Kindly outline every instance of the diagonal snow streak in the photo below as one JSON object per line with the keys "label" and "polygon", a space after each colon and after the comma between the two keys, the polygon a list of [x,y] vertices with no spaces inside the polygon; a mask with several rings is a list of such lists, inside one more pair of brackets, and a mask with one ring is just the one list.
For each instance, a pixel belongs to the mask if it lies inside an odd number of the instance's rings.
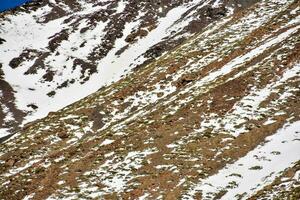
{"label": "diagonal snow streak", "polygon": [[[296,75],[300,72],[300,64],[295,64],[294,67],[285,71],[280,79],[273,82],[269,84],[265,87],[261,89],[258,89],[255,87],[251,90],[250,94],[244,97],[238,102],[233,106],[232,111],[224,116],[220,117],[216,117],[212,112],[210,116],[206,116],[204,121],[201,124],[201,130],[197,130],[200,132],[208,128],[212,128],[212,131],[215,132],[221,131],[221,127],[223,127],[223,131],[227,132],[231,134],[236,137],[242,133],[247,132],[245,126],[240,126],[250,120],[257,120],[261,118],[261,114],[266,114],[267,112],[277,108],[261,108],[260,104],[269,97],[272,92],[277,92],[276,88],[279,86],[284,85],[290,78],[297,77],[300,79],[300,76]],[[289,93],[289,88],[285,91]]]}
{"label": "diagonal snow streak", "polygon": [[300,121],[299,121],[285,125],[282,129],[278,130],[275,134],[266,138],[266,142],[247,154],[245,157],[241,158],[233,164],[227,166],[215,175],[209,177],[190,189],[187,195],[185,195],[185,199],[193,199],[194,194],[197,192],[202,192],[204,200],[212,199],[214,195],[221,191],[226,191],[226,194],[220,199],[227,200],[231,199],[233,200],[239,197],[243,197],[242,199],[249,197],[264,186],[271,183],[278,174],[292,164],[300,159],[299,145],[300,133]]}
{"label": "diagonal snow streak", "polygon": [[[98,45],[105,32],[105,28],[108,22],[99,22],[93,30],[89,30],[83,34],[79,32],[82,27],[87,26],[88,22],[83,21],[76,31],[68,33],[69,39],[61,43],[58,49],[47,57],[46,62],[50,69],[62,75],[55,77],[53,81],[46,84],[42,81],[42,77],[45,72],[44,69],[39,69],[36,74],[30,74],[25,76],[24,73],[32,65],[34,61],[24,62],[22,66],[15,69],[9,68],[9,61],[13,58],[19,56],[24,49],[35,49],[39,51],[46,52],[49,38],[64,29],[67,30],[71,27],[71,23],[65,24],[64,21],[73,15],[71,15],[51,21],[45,24],[41,24],[36,21],[43,17],[52,10],[49,6],[43,7],[32,13],[12,16],[2,25],[0,31],[1,37],[7,41],[0,48],[1,54],[0,63],[3,63],[3,69],[5,76],[5,80],[13,86],[16,94],[17,107],[21,110],[33,112],[25,119],[24,124],[37,119],[44,117],[51,111],[56,111],[95,92],[104,85],[109,84],[118,80],[138,64],[140,64],[146,59],[141,55],[151,47],[161,41],[166,37],[171,35],[173,31],[178,31],[187,23],[183,22],[177,22],[182,16],[187,11],[192,7],[199,4],[205,4],[205,0],[194,0],[169,11],[165,17],[158,20],[157,27],[150,31],[147,36],[143,37],[133,44],[118,57],[115,52],[128,44],[123,42],[130,32],[140,24],[139,20],[126,24],[124,32],[124,37],[116,41],[113,48],[106,57],[98,61],[98,72],[90,77],[89,81],[82,85],[79,81],[62,90],[56,91],[56,96],[50,97],[47,94],[52,91],[66,80],[80,78],[80,68],[73,70],[73,62],[74,58],[86,59],[88,54],[94,47]],[[105,8],[97,6],[93,7],[92,4],[80,1],[83,10],[76,15],[87,15]],[[126,6],[125,1],[120,1],[116,12],[122,12]],[[31,110],[26,106],[33,103],[38,107],[36,111]],[[87,41],[84,48],[79,47],[83,41]],[[36,90],[28,90],[33,87]],[[144,13],[140,13],[140,17]],[[26,28],[30,25],[30,29]],[[35,19],[33,15],[37,16]]]}
{"label": "diagonal snow streak", "polygon": [[[198,81],[187,87],[176,95],[173,96],[168,100],[162,102],[162,105],[167,105],[172,102],[177,101],[180,97],[186,95],[184,94],[189,94],[193,91],[193,96],[196,96],[200,94],[208,91],[211,87],[215,87],[217,84],[224,83],[222,82],[219,83],[219,79],[221,79],[232,71],[241,67],[248,61],[263,53],[265,51],[270,48],[274,45],[278,44],[288,38],[293,34],[299,30],[300,26],[299,24],[297,27],[291,28],[277,36],[270,39],[264,43],[260,46],[241,56],[233,60],[218,70],[210,73],[206,76]],[[138,116],[143,116],[152,111],[151,109],[146,112],[143,110],[141,110],[129,118],[122,123],[125,123],[134,119]],[[177,109],[186,104],[193,99],[190,94],[187,100],[182,101],[178,102],[179,106],[175,108]],[[234,77],[236,78],[242,75],[242,73],[240,73]],[[254,65],[251,69],[259,67],[260,66]],[[174,90],[170,90],[170,93],[174,92]],[[154,108],[155,110],[157,106]],[[120,124],[117,125],[120,126]]]}

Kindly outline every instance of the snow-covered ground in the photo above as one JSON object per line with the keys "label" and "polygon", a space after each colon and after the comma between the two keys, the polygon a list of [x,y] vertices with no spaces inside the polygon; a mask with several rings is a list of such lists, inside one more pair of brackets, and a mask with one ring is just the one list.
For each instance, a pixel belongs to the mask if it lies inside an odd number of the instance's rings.
{"label": "snow-covered ground", "polygon": [[[113,79],[101,79],[101,74],[92,74],[87,82],[81,87],[88,91],[80,91],[79,95],[95,89],[102,84],[107,84],[127,73],[127,77],[119,82],[106,87],[67,107],[27,126],[0,146],[0,193],[19,199],[37,198],[41,196],[51,199],[127,198],[142,199],[197,199],[200,195],[204,199],[220,198],[227,200],[252,197],[257,192],[268,186],[280,175],[300,159],[299,146],[300,115],[299,102],[300,65],[298,59],[298,49],[300,25],[297,6],[292,0],[274,0],[260,2],[242,13],[234,14],[216,22],[150,64],[131,72],[131,64],[146,59],[137,52],[150,47],[181,27],[180,23],[186,23],[179,18],[184,12],[187,16],[198,11],[187,12],[194,4],[184,4],[175,8],[159,19],[157,25],[145,35],[129,45],[121,55],[114,55],[122,48],[128,44],[125,40],[130,33],[140,25],[145,14],[141,11],[136,19],[126,23],[123,31],[124,35],[117,38],[113,47],[105,57],[95,61],[100,71]],[[79,48],[69,49],[73,46],[78,47],[82,44],[76,38],[84,37],[88,41],[85,45],[89,51],[94,49],[97,39],[93,30],[88,30],[83,34],[78,30],[89,25],[87,21],[82,21],[79,28],[70,33],[69,39],[63,42],[46,60],[58,69],[65,61],[68,65],[65,72],[71,73],[73,58],[68,61],[66,55],[87,57],[88,53]],[[81,86],[76,83],[66,88],[61,88],[52,99],[63,98],[63,92]],[[105,38],[104,32],[108,22],[94,24],[99,32],[99,37]],[[127,8],[123,0],[118,2],[113,12],[121,12]],[[210,1],[216,9],[222,1]],[[86,6],[86,13],[99,8]],[[55,76],[50,85],[59,82],[59,76]],[[195,5],[205,3],[209,1],[194,1]],[[106,71],[102,64],[113,68]],[[51,59],[58,51],[57,60]],[[50,184],[55,190],[47,190]],[[78,77],[82,73],[77,69]],[[163,6],[159,12],[163,12]],[[90,85],[90,81],[96,85]]]}
{"label": "snow-covered ground", "polygon": [[[82,29],[90,26],[88,19],[83,18],[78,27],[72,30],[72,26],[76,22],[76,18],[83,17],[106,9],[107,5],[99,6],[95,6],[91,3],[82,4],[82,10],[76,14],[71,13],[59,18],[50,21],[46,23],[39,23],[44,19],[47,14],[51,13],[52,7],[47,5],[29,13],[22,13],[14,15],[8,15],[0,26],[0,35],[6,42],[0,45],[0,62],[3,66],[4,78],[13,88],[15,95],[17,108],[28,113],[23,122],[24,124],[46,116],[51,111],[56,111],[93,93],[103,86],[116,81],[129,72],[133,68],[139,64],[143,63],[146,59],[142,54],[152,47],[160,42],[164,39],[182,30],[194,18],[189,15],[186,20],[180,20],[186,12],[194,6],[202,7],[208,3],[208,1],[200,0],[194,0],[171,9],[164,17],[159,18],[154,28],[150,30],[146,36],[140,38],[135,42],[131,44],[125,42],[126,37],[138,28],[146,12],[141,10],[138,16],[132,21],[126,23],[122,32],[124,37],[117,38],[112,48],[104,58],[96,61],[97,69],[97,73],[89,75],[89,70],[85,71],[84,77],[90,77],[83,85],[81,81],[82,75],[81,67],[74,68],[73,61],[78,58],[90,63],[88,56],[102,41],[109,28],[110,20],[97,22],[95,27],[82,33]],[[48,40],[63,30],[68,33],[68,39],[63,41],[53,53],[48,51]],[[12,59],[21,55],[24,50],[35,50],[29,54],[32,58],[24,61],[17,68],[12,69],[9,65]],[[49,54],[43,62],[45,66],[40,66],[35,73],[24,75],[38,60],[39,52]],[[127,4],[125,1],[119,1],[113,15],[117,15],[123,12]],[[50,82],[43,80],[43,75],[49,70],[54,72],[54,77]],[[72,80],[73,78],[75,82],[63,88],[57,89],[63,82]],[[129,45],[121,55],[115,55],[119,50],[127,46]],[[38,107],[35,110],[27,105],[34,105]],[[47,95],[55,90],[55,95],[51,96]],[[84,47],[79,46],[85,41]],[[67,6],[62,4],[61,7],[64,8]],[[68,24],[64,20],[69,20]],[[5,135],[1,134],[0,137]]]}
{"label": "snow-covered ground", "polygon": [[299,149],[300,141],[300,120],[291,124],[287,124],[273,135],[266,138],[264,143],[258,146],[253,150],[249,152],[246,156],[241,158],[234,163],[228,165],[216,174],[208,178],[203,180],[197,185],[192,188],[187,194],[186,199],[193,199],[193,193],[201,191],[204,199],[212,199],[214,195],[221,191],[226,191],[225,195],[220,199],[227,200],[241,199],[246,199],[265,186],[271,183],[274,179],[277,176],[284,170],[300,159],[300,153]]}

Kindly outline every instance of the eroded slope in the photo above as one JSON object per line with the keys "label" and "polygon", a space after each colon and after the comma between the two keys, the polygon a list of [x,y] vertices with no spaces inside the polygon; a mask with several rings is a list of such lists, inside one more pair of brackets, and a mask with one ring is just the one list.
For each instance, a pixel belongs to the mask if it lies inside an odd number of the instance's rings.
{"label": "eroded slope", "polygon": [[[210,26],[177,48],[142,68],[137,69],[121,80],[100,90],[84,99],[29,125],[0,147],[0,196],[6,199],[21,199],[25,197],[34,199],[91,198],[118,199],[245,199],[257,196],[271,195],[275,188],[274,179],[284,175],[300,160],[299,144],[300,116],[300,76],[299,49],[300,13],[298,1],[286,0],[261,1],[249,8]],[[289,199],[287,195],[296,193],[298,181],[291,181],[286,193],[280,193],[280,197]]]}
{"label": "eroded slope", "polygon": [[188,37],[198,32],[211,23],[233,13],[234,11],[243,9],[252,4],[241,1],[189,0],[140,1],[130,0],[125,1],[121,0],[116,1],[102,0],[94,1],[83,0],[69,1],[55,0],[37,1],[30,2],[25,6],[12,11],[5,12],[0,15],[0,67],[3,74],[0,80],[4,83],[0,85],[1,95],[0,115],[5,117],[0,117],[0,137],[15,131],[21,125],[46,116],[51,111],[55,111],[83,98],[96,91],[101,87],[119,79],[135,67],[148,63],[184,41]]}

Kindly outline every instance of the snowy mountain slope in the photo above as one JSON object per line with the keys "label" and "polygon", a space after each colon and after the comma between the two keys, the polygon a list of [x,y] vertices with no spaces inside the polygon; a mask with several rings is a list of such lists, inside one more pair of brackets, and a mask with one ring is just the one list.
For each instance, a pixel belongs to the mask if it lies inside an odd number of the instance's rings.
{"label": "snowy mountain slope", "polygon": [[150,63],[134,70],[121,80],[105,87],[83,99],[26,126],[0,147],[0,196],[4,199],[162,199],[253,199],[268,197],[284,199],[297,199],[299,195],[299,169],[300,154],[299,150],[300,96],[300,5],[298,1],[288,0],[269,0],[258,2],[246,9],[219,20]]}
{"label": "snowy mountain slope", "polygon": [[87,1],[80,0],[72,1],[51,0],[47,1],[34,1],[21,8],[0,14],[0,35],[1,39],[0,50],[0,69],[2,74],[0,90],[2,95],[1,99],[0,118],[0,137],[15,131],[21,125],[46,116],[49,112],[58,110],[96,91],[103,86],[118,80],[132,69],[147,63],[162,55],[166,51],[172,49],[193,34],[197,33],[209,24],[219,19],[232,14],[235,10],[240,10],[253,4],[243,0],[233,1],[195,0],[184,1],[180,0],[148,1],[115,1]]}

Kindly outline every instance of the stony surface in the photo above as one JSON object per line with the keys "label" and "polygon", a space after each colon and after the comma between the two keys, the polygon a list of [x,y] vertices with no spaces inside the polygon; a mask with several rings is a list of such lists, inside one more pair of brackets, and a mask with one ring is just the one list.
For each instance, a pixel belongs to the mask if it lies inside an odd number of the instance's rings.
{"label": "stony surface", "polygon": [[221,18],[199,31],[176,47],[141,67],[136,68],[120,80],[103,87],[96,92],[56,112],[49,113],[47,117],[28,124],[7,141],[0,146],[0,196],[4,199],[172,199],[298,199],[299,195],[300,125],[300,6],[298,1],[288,0],[269,0],[259,2]]}
{"label": "stony surface", "polygon": [[252,4],[240,0],[236,1],[173,0],[155,1],[115,0],[111,1],[107,0],[77,0],[73,1],[51,0],[40,1],[36,0],[20,8],[0,14],[0,68],[2,75],[0,89],[1,101],[0,116],[0,137],[16,131],[24,124],[46,116],[49,112],[58,110],[96,91],[103,86],[118,80],[134,68],[143,66],[182,43],[191,36],[201,31],[204,27],[237,11],[247,7]]}

